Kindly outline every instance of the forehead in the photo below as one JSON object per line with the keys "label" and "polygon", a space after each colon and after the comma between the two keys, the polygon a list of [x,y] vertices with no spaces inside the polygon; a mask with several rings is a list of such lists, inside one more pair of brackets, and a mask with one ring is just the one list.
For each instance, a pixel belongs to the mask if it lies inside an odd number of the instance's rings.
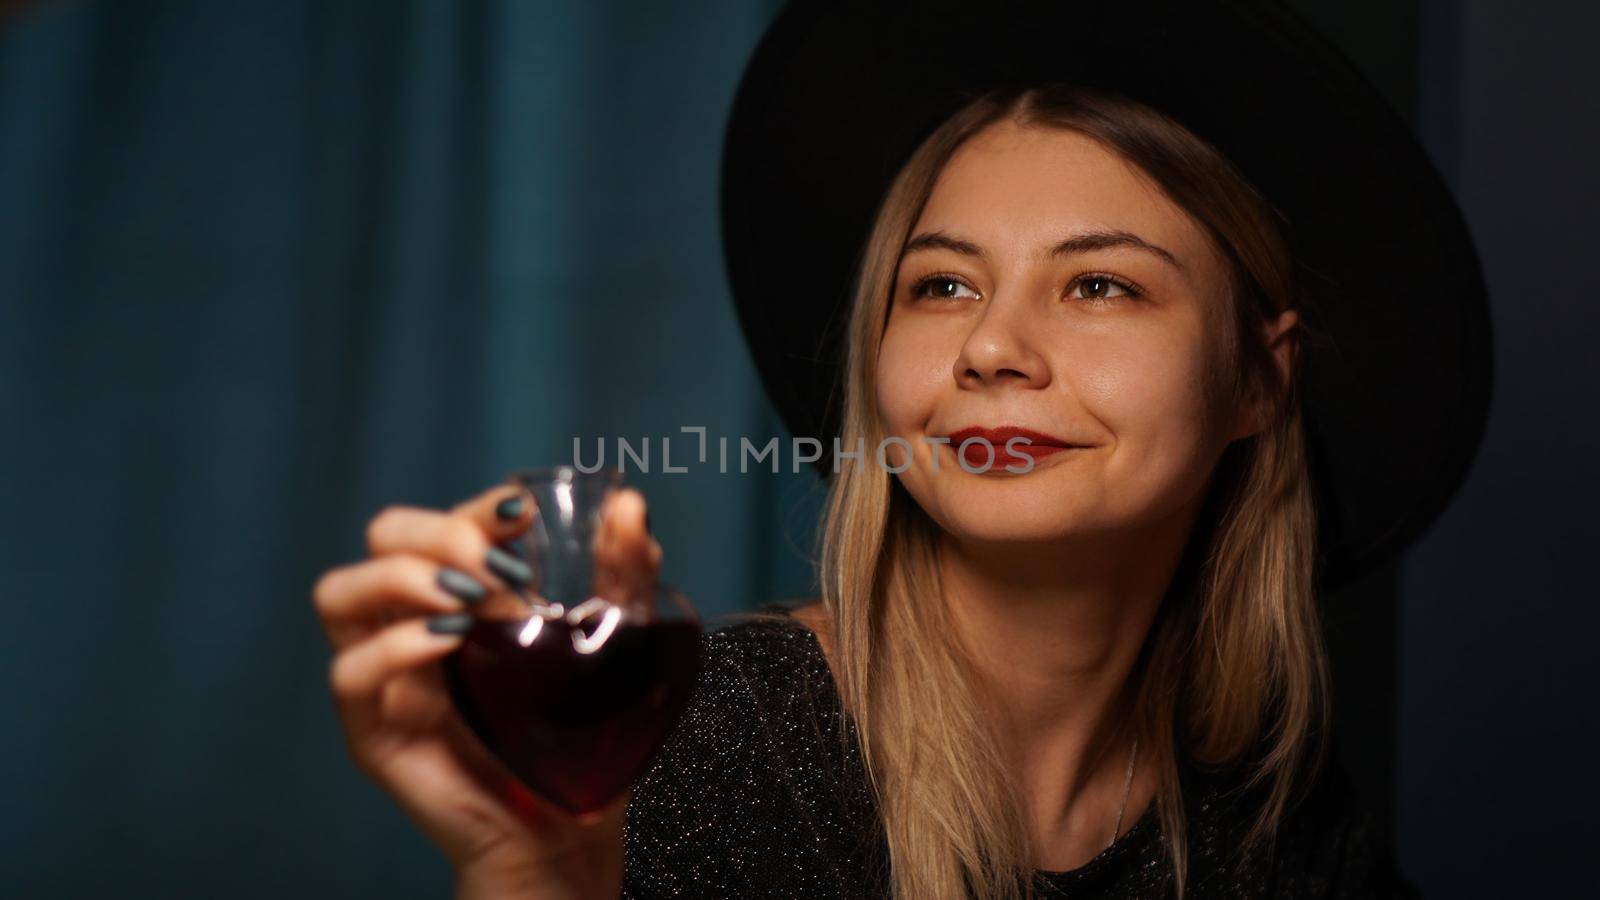
{"label": "forehead", "polygon": [[1037,252],[1078,231],[1107,228],[1128,231],[1171,251],[1197,279],[1217,275],[1212,247],[1204,230],[1137,168],[1095,140],[1076,132],[1057,128],[1022,126],[1008,120],[990,126],[961,145],[942,170],[915,230],[950,230],[1004,256]]}

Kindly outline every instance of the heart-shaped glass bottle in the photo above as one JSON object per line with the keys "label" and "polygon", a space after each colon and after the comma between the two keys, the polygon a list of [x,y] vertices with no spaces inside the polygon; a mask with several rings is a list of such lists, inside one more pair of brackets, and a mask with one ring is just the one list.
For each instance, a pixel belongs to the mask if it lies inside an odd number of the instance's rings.
{"label": "heart-shaped glass bottle", "polygon": [[701,667],[702,621],[685,596],[652,577],[621,569],[599,547],[602,508],[622,486],[621,472],[611,468],[587,474],[569,465],[517,471],[509,480],[528,489],[538,507],[531,526],[514,544],[534,572],[534,580],[522,590],[530,611],[516,618],[481,616],[443,663],[448,689],[462,718],[486,748],[533,793],[576,815],[602,809],[619,796],[647,769],[683,713]]}

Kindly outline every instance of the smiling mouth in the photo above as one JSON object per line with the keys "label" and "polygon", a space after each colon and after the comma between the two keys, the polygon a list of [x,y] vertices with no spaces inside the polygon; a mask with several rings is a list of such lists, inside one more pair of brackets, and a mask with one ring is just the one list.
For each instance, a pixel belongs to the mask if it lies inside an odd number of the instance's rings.
{"label": "smiling mouth", "polygon": [[[1085,445],[1074,444],[1047,434],[1015,426],[1005,426],[994,428],[970,427],[950,433],[951,450],[959,455],[967,469],[985,469],[989,471],[1006,471],[1006,467],[1034,466],[1043,460],[1057,455],[1067,450],[1083,449]],[[1012,439],[1019,439],[1015,445],[1007,446]]]}

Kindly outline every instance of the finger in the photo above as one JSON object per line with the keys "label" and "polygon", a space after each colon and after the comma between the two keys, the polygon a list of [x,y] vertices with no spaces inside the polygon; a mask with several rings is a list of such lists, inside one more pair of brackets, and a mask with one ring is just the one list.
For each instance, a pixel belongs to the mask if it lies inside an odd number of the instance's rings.
{"label": "finger", "polygon": [[649,532],[647,506],[642,494],[637,489],[627,488],[614,495],[603,514],[601,532],[601,545],[597,552],[601,561],[614,567],[640,571],[653,578],[659,568],[662,553],[660,545]]}
{"label": "finger", "polygon": [[514,593],[531,579],[532,572],[527,563],[501,548],[494,546],[481,527],[465,516],[414,507],[396,506],[383,510],[369,523],[367,537],[371,555],[413,554],[427,557],[466,572],[485,586]]}
{"label": "finger", "polygon": [[646,505],[642,495],[637,490],[629,488],[618,492],[610,498],[602,511],[601,525],[596,540],[597,579],[601,596],[613,596],[626,600],[640,600],[655,583],[662,556],[661,547],[649,533],[646,523]]}
{"label": "finger", "polygon": [[440,728],[453,709],[440,666],[429,664],[415,667],[398,673],[383,686],[379,703],[380,714],[385,726],[409,733],[433,732]]}
{"label": "finger", "polygon": [[535,507],[534,499],[523,486],[515,484],[500,484],[454,506],[449,513],[468,519],[479,526],[492,542],[501,542],[525,531],[531,522]]}
{"label": "finger", "polygon": [[413,554],[392,554],[332,569],[321,577],[313,591],[314,602],[328,639],[335,649],[342,649],[368,637],[385,624],[385,619],[408,614],[432,614],[455,612],[486,597],[489,589],[481,582],[464,572]]}
{"label": "finger", "polygon": [[[525,563],[529,556],[518,540],[530,528],[537,513],[536,501],[525,485],[513,483],[496,486],[454,507],[450,513],[471,520],[485,533],[498,549]],[[541,596],[525,589],[525,600],[517,600],[508,594],[495,594],[477,612],[491,616],[516,616],[526,613],[527,602],[542,602]]]}
{"label": "finger", "polygon": [[413,619],[389,626],[371,637],[339,653],[330,667],[330,681],[335,700],[354,725],[376,712],[381,690],[388,681],[401,673],[445,656],[463,641],[459,634],[433,632],[422,619]]}

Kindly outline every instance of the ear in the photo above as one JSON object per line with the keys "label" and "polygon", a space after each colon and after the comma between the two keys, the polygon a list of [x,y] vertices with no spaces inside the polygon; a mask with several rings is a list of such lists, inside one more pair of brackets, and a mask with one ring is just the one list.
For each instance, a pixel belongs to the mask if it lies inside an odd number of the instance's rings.
{"label": "ear", "polygon": [[[1298,321],[1298,313],[1293,310],[1286,310],[1273,319],[1265,320],[1262,325],[1264,342],[1278,370],[1278,384],[1286,383],[1298,346],[1294,327]],[[1266,415],[1272,404],[1267,401],[1276,399],[1261,396],[1259,384],[1253,382],[1248,397],[1243,405],[1231,440],[1252,436],[1266,427]]]}

